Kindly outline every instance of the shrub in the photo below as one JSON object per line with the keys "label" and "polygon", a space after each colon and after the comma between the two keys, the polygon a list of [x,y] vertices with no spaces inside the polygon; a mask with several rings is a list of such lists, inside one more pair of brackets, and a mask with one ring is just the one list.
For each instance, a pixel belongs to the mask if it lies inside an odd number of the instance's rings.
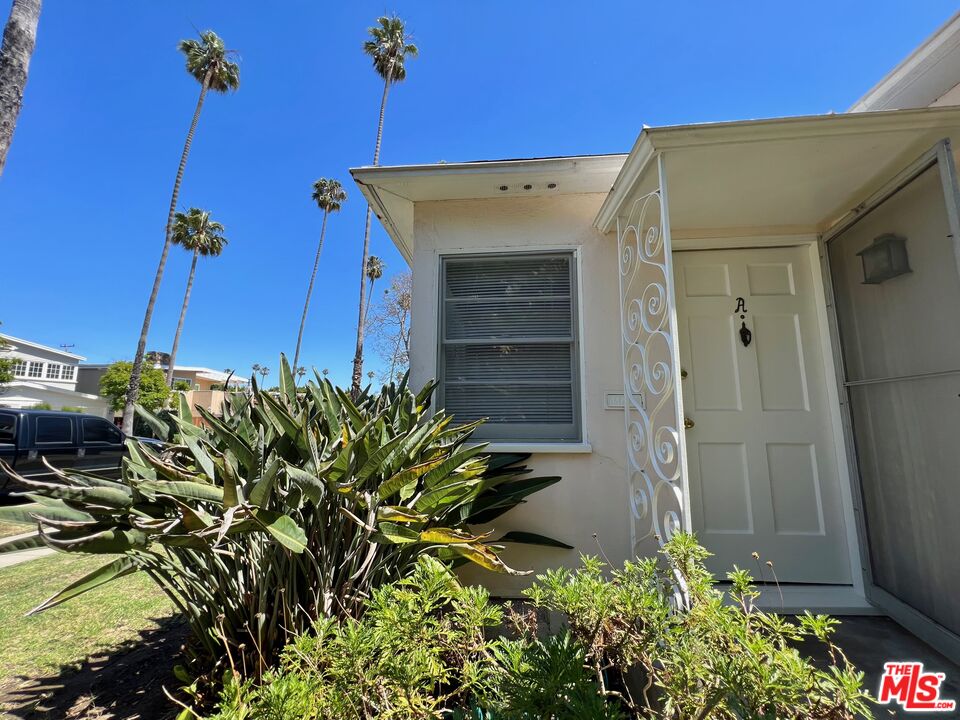
{"label": "shrub", "polygon": [[47,402],[41,402],[30,406],[26,409],[41,410],[52,410],[51,404]]}
{"label": "shrub", "polygon": [[218,673],[228,661],[256,678],[271,665],[288,639],[323,617],[355,615],[377,587],[403,577],[423,552],[473,562],[494,571],[514,573],[497,557],[501,542],[561,543],[527,533],[508,534],[496,540],[473,532],[469,525],[492,520],[559,478],[523,478],[528,471],[513,464],[524,456],[482,457],[483,447],[465,445],[477,424],[455,427],[443,412],[427,413],[432,384],[415,395],[403,383],[386,387],[379,395],[362,394],[356,402],[324,380],[307,384],[307,392],[297,394],[286,359],[281,360],[281,392],[275,396],[254,386],[251,395],[229,396],[222,419],[200,409],[208,428],[193,425],[190,408],[181,395],[172,436],[165,421],[140,410],[159,436],[172,442],[162,451],[131,440],[120,482],[66,469],[45,482],[18,477],[10,467],[3,468],[30,488],[39,505],[0,508],[0,518],[40,524],[39,536],[1,545],[0,552],[45,544],[71,552],[123,554],[37,606],[38,612],[134,570],[147,571],[183,612],[192,628],[191,674]]}
{"label": "shrub", "polygon": [[[118,361],[110,365],[99,380],[100,394],[110,400],[112,409],[116,411],[123,410],[133,365],[128,361]],[[167,384],[164,372],[158,368],[143,366],[142,371],[140,388],[137,402],[148,410],[156,410],[164,406],[170,394],[170,389]]]}
{"label": "shrub", "polygon": [[75,406],[63,406],[59,409],[64,412],[77,413],[84,413],[84,408],[79,407]]}
{"label": "shrub", "polygon": [[[676,535],[663,549],[665,563],[653,558],[627,563],[607,581],[604,564],[595,558],[584,558],[580,571],[556,570],[538,577],[526,594],[537,607],[565,614],[572,634],[585,650],[585,665],[590,668],[601,694],[618,699],[635,717],[736,719],[755,718],[837,720],[871,716],[862,687],[863,677],[829,639],[839,622],[826,616],[802,615],[794,621],[758,610],[753,603],[758,595],[748,572],[735,568],[729,575],[733,604],[727,604],[702,562],[710,554],[689,533]],[[800,654],[795,645],[806,638],[824,644],[832,663],[822,670]],[[645,680],[631,692],[630,674],[638,670]]]}
{"label": "shrub", "polygon": [[189,381],[183,380],[176,380],[173,387],[173,391],[184,392],[188,392],[193,390],[193,387]]}
{"label": "shrub", "polygon": [[[737,605],[725,605],[701,563],[706,552],[689,536],[678,536],[665,547],[666,565],[654,559],[628,564],[605,580],[603,563],[588,557],[579,571],[554,571],[538,578],[528,594],[540,609],[565,613],[568,629],[542,640],[532,614],[512,616],[518,637],[496,636],[504,615],[481,588],[461,586],[444,566],[430,558],[421,558],[409,579],[376,590],[360,620],[323,620],[284,650],[280,666],[259,684],[228,675],[217,720],[288,718],[355,720],[399,718],[448,718],[452,720],[717,720],[782,718],[843,720],[870,716],[860,674],[828,640],[837,621],[807,615],[794,622],[758,611],[752,604],[756,594],[742,570],[731,573]],[[794,648],[805,637],[825,642],[833,663],[819,670]],[[679,596],[676,589],[685,584],[689,591]]]}

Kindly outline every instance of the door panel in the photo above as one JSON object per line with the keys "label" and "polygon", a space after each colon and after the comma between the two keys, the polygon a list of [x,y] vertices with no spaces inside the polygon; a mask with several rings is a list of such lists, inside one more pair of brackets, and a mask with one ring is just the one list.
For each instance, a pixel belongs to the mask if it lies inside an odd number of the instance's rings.
{"label": "door panel", "polygon": [[[851,582],[847,544],[839,491],[835,449],[808,249],[800,247],[686,252],[675,253],[679,337],[687,417],[694,423],[686,432],[693,525],[704,544],[715,554],[708,564],[720,578],[735,564],[742,568],[756,568],[753,552],[772,562],[780,582],[843,584]],[[746,346],[740,338],[743,324],[753,336]]]}
{"label": "door panel", "polygon": [[[954,238],[948,218],[939,165],[934,165],[863,217],[860,221],[827,243],[860,478],[866,534],[873,584],[955,633],[960,634],[960,557],[956,526],[960,511],[960,327],[960,286]],[[865,284],[860,252],[886,232],[905,237],[910,272],[875,284]]]}

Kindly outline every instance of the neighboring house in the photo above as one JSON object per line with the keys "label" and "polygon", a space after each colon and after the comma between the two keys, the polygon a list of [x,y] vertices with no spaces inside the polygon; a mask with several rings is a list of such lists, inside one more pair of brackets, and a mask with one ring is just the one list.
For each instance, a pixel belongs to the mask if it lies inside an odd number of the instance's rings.
{"label": "neighboring house", "polygon": [[[754,552],[772,563],[785,597],[768,588],[762,600],[769,606],[846,613],[883,611],[955,659],[960,658],[960,558],[954,525],[960,514],[960,206],[952,142],[960,142],[960,108],[944,105],[960,96],[960,20],[954,18],[847,113],[643,129],[629,154],[353,169],[354,179],[413,271],[411,381],[416,386],[438,378],[437,403],[462,421],[489,418],[477,435],[494,449],[530,452],[536,473],[561,475],[564,480],[505,517],[501,530],[520,529],[556,536],[575,546],[575,551],[509,547],[511,565],[535,570],[578,563],[578,553],[603,554],[613,563],[657,552],[657,541],[681,528],[693,530],[714,555],[710,564],[721,579],[734,564],[758,573]],[[496,594],[514,595],[525,581],[501,575],[486,582]]]}
{"label": "neighboring house", "polygon": [[14,381],[0,386],[0,406],[15,408],[26,408],[45,403],[58,410],[64,407],[78,408],[84,412],[108,418],[112,416],[109,410],[109,403],[96,392],[90,393],[78,391],[77,384],[79,362],[85,359],[81,356],[8,335],[0,334],[0,338],[7,347],[0,349],[0,357],[14,359],[13,373]]}
{"label": "neighboring house", "polygon": [[[174,366],[174,382],[182,381],[187,383],[191,389],[187,394],[188,400],[193,407],[200,406],[216,414],[221,413],[224,396],[223,388],[229,378],[229,388],[235,391],[245,389],[249,381],[242,377],[204,367]],[[100,379],[111,364],[84,364],[79,367],[79,388],[87,392],[98,392]],[[165,374],[168,367],[158,364],[154,367],[163,370]]]}

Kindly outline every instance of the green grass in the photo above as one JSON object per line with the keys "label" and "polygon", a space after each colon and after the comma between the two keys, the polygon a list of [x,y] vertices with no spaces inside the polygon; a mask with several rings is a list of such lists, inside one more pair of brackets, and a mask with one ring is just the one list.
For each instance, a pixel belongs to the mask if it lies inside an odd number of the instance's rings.
{"label": "green grass", "polygon": [[22,534],[33,530],[34,526],[10,523],[0,521],[0,538]]}
{"label": "green grass", "polygon": [[114,556],[97,556],[58,553],[0,570],[0,682],[19,676],[35,676],[58,672],[67,667],[78,667],[88,656],[109,651],[124,642],[138,638],[141,631],[157,628],[157,621],[174,613],[173,606],[145,573],[136,573],[103,586],[35,616],[25,617],[26,612],[84,574],[112,560]]}

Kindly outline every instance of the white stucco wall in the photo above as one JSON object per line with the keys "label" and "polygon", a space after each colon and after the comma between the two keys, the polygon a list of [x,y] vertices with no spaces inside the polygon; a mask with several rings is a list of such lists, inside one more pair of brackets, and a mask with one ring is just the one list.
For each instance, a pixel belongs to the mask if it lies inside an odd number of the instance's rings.
{"label": "white stucco wall", "polygon": [[[609,559],[618,565],[629,556],[630,515],[625,470],[624,420],[622,410],[604,410],[605,393],[623,393],[619,323],[618,261],[615,236],[600,236],[591,226],[604,194],[478,200],[421,202],[414,207],[414,236],[411,365],[411,383],[416,387],[435,377],[437,360],[439,258],[445,253],[553,249],[576,249],[580,256],[580,307],[584,376],[584,436],[592,451],[583,453],[537,453],[529,460],[537,475],[561,475],[560,483],[530,497],[526,504],[499,518],[493,525],[497,536],[514,528],[553,536],[575,546],[572,551],[511,545],[503,556],[512,567],[540,572],[560,565],[576,566],[580,553],[599,554],[598,541]],[[514,595],[530,581],[467,568],[463,574],[469,581],[482,583],[499,595]]]}

